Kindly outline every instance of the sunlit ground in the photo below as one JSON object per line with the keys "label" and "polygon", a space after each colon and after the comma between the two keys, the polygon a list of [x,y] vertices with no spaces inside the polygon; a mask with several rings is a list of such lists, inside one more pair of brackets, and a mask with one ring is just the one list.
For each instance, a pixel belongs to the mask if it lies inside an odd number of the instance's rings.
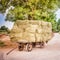
{"label": "sunlit ground", "polygon": [[4,54],[4,59],[7,60],[60,60],[60,34],[56,33],[55,33],[53,38],[49,41],[47,45],[45,45],[45,47],[43,49],[39,48],[32,48],[34,49],[30,52],[24,51],[26,50],[22,51],[18,51],[18,48],[17,48],[10,53],[11,54],[6,55],[6,53],[10,51],[12,48],[13,47],[9,48],[11,47],[7,48],[3,49],[5,48],[0,49],[0,52],[1,50]]}

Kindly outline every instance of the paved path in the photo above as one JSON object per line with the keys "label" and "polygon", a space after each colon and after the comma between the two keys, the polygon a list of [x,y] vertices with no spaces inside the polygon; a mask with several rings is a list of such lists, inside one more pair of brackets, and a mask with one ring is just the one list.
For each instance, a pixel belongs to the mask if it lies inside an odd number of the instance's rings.
{"label": "paved path", "polygon": [[3,55],[5,54],[0,51],[0,60],[4,60],[4,59]]}
{"label": "paved path", "polygon": [[5,55],[5,60],[60,60],[60,35],[57,33],[55,33],[54,36],[48,43],[45,47],[46,48],[41,49],[39,48],[34,48],[31,52],[21,51],[21,52],[16,49],[17,50],[12,51],[9,55]]}

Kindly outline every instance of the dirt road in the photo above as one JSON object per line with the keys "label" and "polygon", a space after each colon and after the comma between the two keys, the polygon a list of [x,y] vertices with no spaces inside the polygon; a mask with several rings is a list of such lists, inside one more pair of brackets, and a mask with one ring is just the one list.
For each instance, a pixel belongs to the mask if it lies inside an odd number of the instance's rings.
{"label": "dirt road", "polygon": [[31,52],[21,51],[21,52],[16,49],[16,50],[13,51],[8,55],[3,56],[5,57],[5,60],[60,60],[60,35],[57,33],[55,33],[54,36],[48,43],[45,47],[45,48],[42,49],[38,48],[34,48]]}

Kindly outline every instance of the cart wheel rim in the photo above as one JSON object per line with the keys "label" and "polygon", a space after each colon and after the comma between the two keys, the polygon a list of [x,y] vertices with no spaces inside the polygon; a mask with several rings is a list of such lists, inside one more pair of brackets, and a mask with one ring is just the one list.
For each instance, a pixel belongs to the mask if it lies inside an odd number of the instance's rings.
{"label": "cart wheel rim", "polygon": [[40,48],[43,48],[44,46],[44,42],[41,42],[40,44]]}
{"label": "cart wheel rim", "polygon": [[31,44],[27,44],[26,49],[27,47],[27,51],[31,51],[32,49],[32,45]]}

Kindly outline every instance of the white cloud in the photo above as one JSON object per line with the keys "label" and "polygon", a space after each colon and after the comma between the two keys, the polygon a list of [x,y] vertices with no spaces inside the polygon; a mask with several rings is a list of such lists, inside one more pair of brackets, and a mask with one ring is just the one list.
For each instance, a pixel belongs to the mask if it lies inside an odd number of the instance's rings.
{"label": "white cloud", "polygon": [[11,30],[14,24],[13,22],[7,21],[3,24]]}
{"label": "white cloud", "polygon": [[57,21],[60,17],[60,9],[58,9],[55,14],[56,14]]}

